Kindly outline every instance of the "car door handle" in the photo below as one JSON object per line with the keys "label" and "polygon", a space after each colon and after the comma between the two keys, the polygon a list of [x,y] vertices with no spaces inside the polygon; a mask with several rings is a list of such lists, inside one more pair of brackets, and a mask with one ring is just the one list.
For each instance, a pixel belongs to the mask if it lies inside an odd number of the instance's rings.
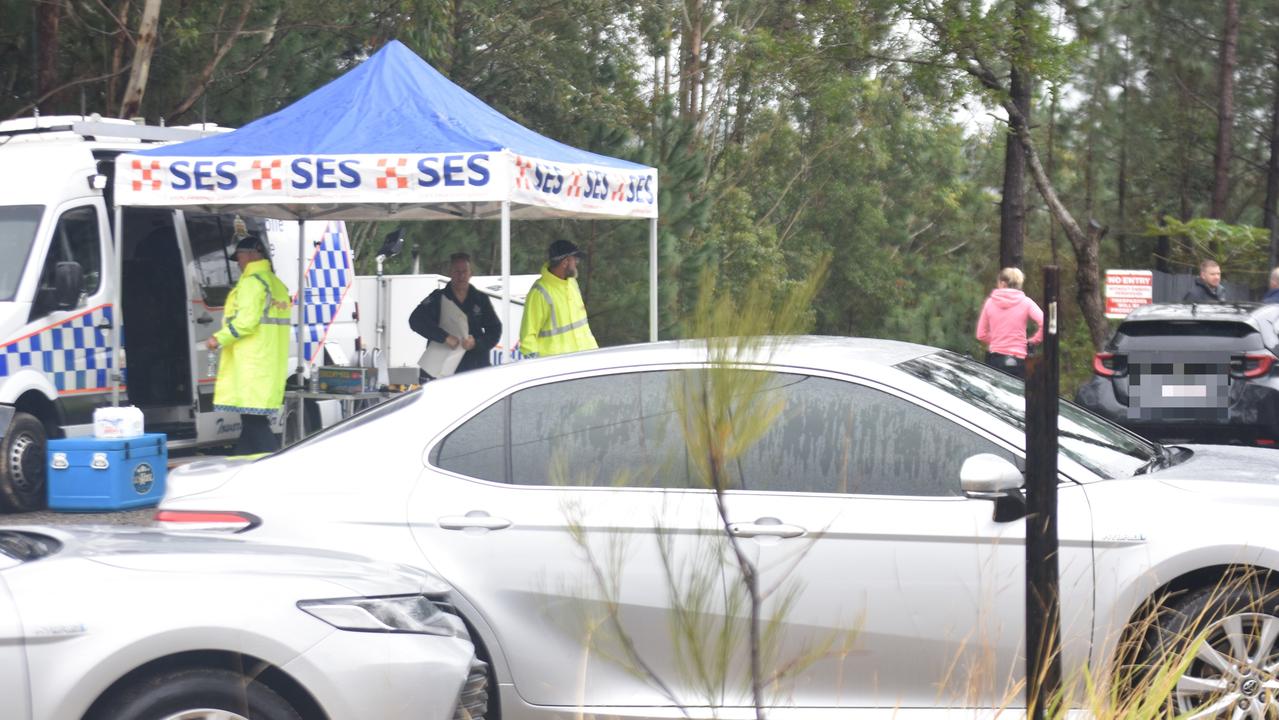
{"label": "car door handle", "polygon": [[492,516],[483,511],[473,511],[461,516],[445,516],[438,518],[438,524],[442,529],[457,530],[477,529],[486,530],[499,530],[508,527],[512,524],[508,519]]}
{"label": "car door handle", "polygon": [[198,317],[195,321],[199,324],[209,324],[213,322],[212,316],[206,313]]}
{"label": "car door handle", "polygon": [[802,527],[783,523],[776,518],[764,517],[750,523],[738,523],[730,524],[729,529],[734,536],[747,538],[762,537],[793,538],[801,536],[807,531]]}

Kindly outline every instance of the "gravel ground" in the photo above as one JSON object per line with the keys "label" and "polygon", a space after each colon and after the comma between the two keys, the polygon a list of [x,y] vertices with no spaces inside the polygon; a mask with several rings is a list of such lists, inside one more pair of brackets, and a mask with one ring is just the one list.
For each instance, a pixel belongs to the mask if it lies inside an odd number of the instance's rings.
{"label": "gravel ground", "polygon": [[142,508],[130,510],[109,512],[63,512],[43,511],[24,513],[0,513],[0,526],[25,525],[110,525],[133,526],[150,526],[154,508]]}
{"label": "gravel ground", "polygon": [[[130,510],[97,512],[65,512],[43,511],[24,513],[5,513],[0,510],[0,526],[25,525],[106,525],[135,526],[150,526],[152,517],[155,511],[154,506]],[[177,457],[170,457],[168,465],[170,470],[179,465],[214,456],[187,452]]]}

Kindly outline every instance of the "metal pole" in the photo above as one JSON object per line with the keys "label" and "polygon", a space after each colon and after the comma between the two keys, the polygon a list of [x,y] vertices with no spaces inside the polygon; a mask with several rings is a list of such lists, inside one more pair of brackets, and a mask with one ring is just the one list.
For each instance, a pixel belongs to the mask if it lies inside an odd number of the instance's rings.
{"label": "metal pole", "polygon": [[649,342],[656,342],[658,338],[658,287],[657,283],[658,271],[658,220],[655,216],[650,221],[649,245],[650,257],[649,267],[650,271],[649,284]]}
{"label": "metal pole", "polygon": [[1026,425],[1027,470],[1026,475],[1026,653],[1027,707],[1031,720],[1043,720],[1050,705],[1061,701],[1060,608],[1058,561],[1057,455],[1058,451],[1058,347],[1059,269],[1055,266],[1044,267],[1044,342],[1040,354],[1027,362]]}
{"label": "metal pole", "polygon": [[[296,373],[301,390],[305,390],[303,375],[305,358],[305,345],[304,341],[305,321],[305,269],[307,250],[305,239],[305,221],[299,218],[297,222],[298,226],[298,264],[297,315],[298,319],[296,332],[297,350],[297,360]],[[305,437],[304,424],[305,402],[301,391],[297,395],[297,407],[295,420],[297,431],[297,437],[299,441]]]}
{"label": "metal pole", "polygon": [[[501,317],[504,330],[510,325],[510,311],[511,299],[510,286],[511,264],[510,235],[510,200],[503,200],[501,207],[501,262],[502,284],[502,312]],[[508,336],[515,339],[509,344],[513,345],[519,340],[519,328],[508,330]],[[508,353],[510,348],[504,348]]]}
{"label": "metal pole", "polygon": [[112,407],[119,407],[121,384],[123,380],[123,347],[121,330],[122,326],[122,290],[123,246],[122,241],[123,219],[123,208],[117,204],[114,209],[113,256],[113,291],[111,341],[113,345],[113,359],[109,375],[112,386]]}

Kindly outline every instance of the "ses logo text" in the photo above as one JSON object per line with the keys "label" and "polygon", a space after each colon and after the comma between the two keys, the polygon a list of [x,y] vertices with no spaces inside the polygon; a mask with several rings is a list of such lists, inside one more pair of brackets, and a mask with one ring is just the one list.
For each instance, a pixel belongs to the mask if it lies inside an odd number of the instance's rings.
{"label": "ses logo text", "polygon": [[[235,190],[244,179],[241,174],[257,180],[272,181],[271,189],[279,189],[285,182],[295,190],[354,188],[362,187],[365,173],[379,179],[390,178],[399,181],[415,181],[419,187],[452,186],[483,186],[488,184],[491,176],[489,169],[490,157],[484,154],[468,155],[421,156],[411,167],[407,158],[391,158],[389,162],[381,161],[378,167],[361,167],[360,160],[325,157],[297,157],[288,162],[286,177],[279,177],[285,165],[279,160],[254,161],[255,167],[245,168],[237,160],[176,160],[168,166],[171,190]],[[384,183],[389,187],[408,187],[408,182]]]}
{"label": "ses logo text", "polygon": [[[414,188],[485,187],[492,181],[491,167],[498,159],[486,153],[415,156],[390,156],[377,159],[312,156],[308,157],[210,160],[172,160],[162,173],[160,162],[144,163],[135,161],[134,170],[141,173],[133,182],[135,190],[159,190],[163,184],[173,191],[229,192],[241,189],[284,191],[349,190],[360,188],[383,190],[402,190]],[[516,162],[517,184],[539,193],[612,200],[631,203],[653,203],[652,178],[642,174],[609,173],[556,166],[522,159]]]}

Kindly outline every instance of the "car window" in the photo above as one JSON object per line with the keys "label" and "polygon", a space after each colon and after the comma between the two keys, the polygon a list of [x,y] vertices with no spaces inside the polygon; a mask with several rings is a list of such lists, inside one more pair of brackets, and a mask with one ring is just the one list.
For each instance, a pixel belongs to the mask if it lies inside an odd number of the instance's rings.
{"label": "car window", "polygon": [[[612,486],[678,488],[707,486],[685,439],[679,396],[697,392],[706,376],[691,369],[607,375],[550,383],[520,391],[489,406],[452,432],[433,450],[431,462],[444,469],[491,481],[531,485]],[[1009,454],[972,432],[924,408],[890,394],[848,382],[794,374],[768,373],[745,408],[776,407],[777,415],[757,439],[729,464],[727,486],[748,490],[935,496],[960,495],[959,467],[966,458],[979,453]]]}
{"label": "car window", "polygon": [[80,206],[64,212],[57,221],[41,273],[39,284],[31,317],[41,317],[56,309],[56,291],[55,282],[57,265],[61,262],[77,262],[82,270],[84,295],[91,295],[99,289],[101,277],[101,239],[97,212],[93,206]]}
{"label": "car window", "polygon": [[777,375],[776,382],[762,392],[771,398],[764,402],[780,409],[779,415],[765,433],[730,468],[734,487],[755,490],[940,497],[962,495],[959,477],[963,460],[982,452],[1012,458],[1006,451],[958,424],[908,400],[852,382],[800,375]]}
{"label": "car window", "polygon": [[1113,339],[1113,346],[1119,352],[1139,350],[1208,350],[1247,351],[1264,349],[1264,341],[1255,328],[1246,323],[1224,321],[1174,320],[1129,322],[1121,324]]}
{"label": "car window", "polygon": [[446,470],[486,480],[529,485],[664,487],[686,487],[688,474],[681,435],[668,398],[666,374],[658,372],[589,377],[545,384],[522,390],[489,406],[446,437],[432,452],[431,462]]}
{"label": "car window", "polygon": [[430,461],[442,468],[468,476],[496,482],[509,482],[506,459],[506,429],[508,425],[509,401],[504,399],[487,408],[466,422],[442,441],[434,450]]}
{"label": "car window", "polygon": [[[1025,430],[1025,386],[1021,380],[950,352],[938,352],[897,364],[897,368],[965,402],[1019,430]],[[1062,399],[1059,403],[1058,434],[1060,452],[1097,475],[1108,478],[1131,476],[1156,456],[1156,445]]]}

